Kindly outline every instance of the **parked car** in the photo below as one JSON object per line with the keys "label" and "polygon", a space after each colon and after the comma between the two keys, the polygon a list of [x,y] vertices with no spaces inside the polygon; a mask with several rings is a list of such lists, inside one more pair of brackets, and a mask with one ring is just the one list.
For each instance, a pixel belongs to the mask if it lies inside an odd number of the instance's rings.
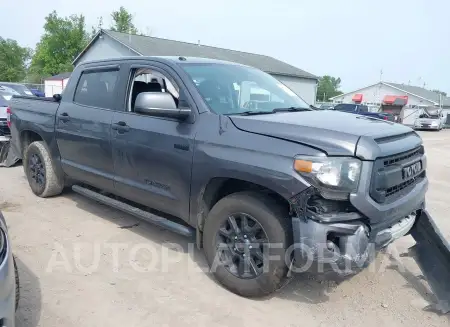
{"label": "parked car", "polygon": [[326,104],[321,104],[320,107],[321,110],[334,110],[334,108],[336,104],[330,103]]}
{"label": "parked car", "polygon": [[370,112],[368,106],[363,104],[346,104],[343,103],[335,105],[333,110],[338,111],[350,113],[354,114],[367,116],[375,118],[384,120],[388,120],[388,117],[381,113],[374,112]]}
{"label": "parked car", "polygon": [[422,114],[419,115],[419,118],[416,119],[414,123],[414,128],[422,130],[435,130],[439,131],[442,130],[445,124],[445,118],[443,112],[438,108],[429,108],[425,110],[424,109]]}
{"label": "parked car", "polygon": [[[52,98],[14,97],[11,106],[12,147],[23,160],[24,170],[33,193],[42,198],[59,195],[65,186],[85,196],[186,236],[195,236],[198,248],[203,248],[214,275],[220,283],[233,292],[250,297],[272,293],[283,285],[289,272],[308,268],[310,272],[343,274],[356,272],[375,256],[370,255],[373,248],[380,249],[408,233],[418,222],[429,217],[425,209],[425,196],[428,186],[425,151],[420,136],[408,127],[378,119],[345,113],[367,113],[362,105],[351,105],[353,110],[336,109],[332,111],[313,110],[298,96],[271,76],[254,68],[222,61],[180,57],[133,57],[81,63],[75,68],[62,96]],[[253,107],[250,98],[251,89],[256,87],[271,95]]]}
{"label": "parked car", "polygon": [[42,91],[41,91],[38,89],[31,88],[30,90],[33,94],[34,95],[40,97],[45,97],[45,93]]}
{"label": "parked car", "polygon": [[380,115],[385,117],[387,117],[382,119],[386,120],[391,121],[393,122],[396,122],[396,116],[391,113],[383,112],[381,112]]}
{"label": "parked car", "polygon": [[19,275],[15,259],[13,255],[10,241],[8,235],[8,230],[5,219],[0,211],[0,321],[4,327],[15,327],[15,312],[18,307],[20,295]]}
{"label": "parked car", "polygon": [[34,95],[31,91],[26,85],[19,83],[4,82],[0,82],[0,86],[7,87],[12,89],[17,92],[18,92],[18,94],[26,96],[32,96]]}
{"label": "parked car", "polygon": [[0,86],[0,143],[9,141],[10,134],[10,130],[7,123],[7,118],[8,112],[7,114],[9,103],[14,95],[19,95],[19,93],[12,89],[4,86]]}

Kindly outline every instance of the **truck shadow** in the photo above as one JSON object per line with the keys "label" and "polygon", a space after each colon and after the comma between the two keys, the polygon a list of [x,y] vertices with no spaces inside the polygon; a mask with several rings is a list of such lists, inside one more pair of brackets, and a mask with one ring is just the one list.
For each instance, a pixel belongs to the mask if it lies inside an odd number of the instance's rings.
{"label": "truck shadow", "polygon": [[16,327],[33,327],[38,326],[40,320],[42,303],[41,302],[41,291],[39,279],[37,277],[17,256],[16,261],[19,273],[20,287],[20,296],[19,305],[16,314]]}
{"label": "truck shadow", "polygon": [[171,231],[152,224],[128,214],[94,201],[72,192],[67,192],[65,196],[76,203],[77,207],[83,210],[117,225],[118,228],[127,230],[153,242],[162,247],[167,247],[169,252],[175,250],[189,255],[190,259],[194,262],[197,267],[195,267],[196,271],[208,272],[208,265],[202,251],[200,251],[196,248],[195,239],[183,236]]}
{"label": "truck shadow", "polygon": [[[189,255],[189,259],[196,265],[197,272],[205,273],[214,283],[218,283],[209,271],[207,262],[202,250],[197,249],[195,243],[195,239],[191,239],[146,222],[115,209],[99,203],[72,192],[68,192],[64,195],[76,204],[77,207],[98,217],[106,220],[114,224],[119,228],[128,230],[162,247],[168,247],[170,252],[174,247],[171,245],[176,245],[177,250]],[[342,278],[326,279],[306,273],[294,275],[292,279],[281,289],[270,296],[254,300],[259,301],[265,301],[274,297],[287,300],[313,304],[323,303],[329,301],[330,295],[341,283],[351,281],[353,276]],[[410,287],[415,288],[419,294],[429,301],[433,297],[425,286],[421,283],[419,279],[410,272],[404,270],[400,273],[404,277]],[[377,256],[376,260],[381,260],[382,256]]]}
{"label": "truck shadow", "polygon": [[[205,257],[202,251],[197,249],[195,243],[195,239],[191,239],[154,225],[120,211],[79,195],[79,194],[68,191],[63,195],[74,202],[78,208],[91,214],[115,224],[119,228],[128,230],[162,247],[165,246],[171,248],[174,243],[177,249],[188,255],[190,260],[197,266],[198,272],[202,272],[211,279],[214,283],[218,283],[209,271],[209,267]],[[275,297],[288,300],[315,304],[325,302],[329,300],[328,294],[344,279],[334,280],[320,280],[314,275],[306,274],[296,275],[280,290],[269,296],[258,299],[255,301],[265,301]]]}
{"label": "truck shadow", "polygon": [[[209,271],[209,267],[205,257],[203,251],[197,249],[195,243],[195,239],[190,239],[141,220],[130,215],[87,198],[69,191],[64,196],[74,202],[78,208],[91,214],[115,224],[119,228],[128,230],[160,246],[165,246],[171,249],[173,244],[182,252],[189,255],[189,259],[196,265],[194,274],[198,272],[203,273],[215,283],[218,283],[214,277]],[[265,301],[275,297],[309,303],[319,303],[328,301],[328,293],[337,286],[338,281],[318,280],[314,276],[307,274],[296,275],[280,290],[272,295],[254,300],[259,301]]]}

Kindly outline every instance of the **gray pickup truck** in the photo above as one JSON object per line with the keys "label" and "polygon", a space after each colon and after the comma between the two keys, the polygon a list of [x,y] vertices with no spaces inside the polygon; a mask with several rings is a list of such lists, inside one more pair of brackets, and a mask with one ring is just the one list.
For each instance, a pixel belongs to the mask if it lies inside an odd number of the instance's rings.
{"label": "gray pickup truck", "polygon": [[59,195],[65,187],[98,201],[184,235],[194,237],[198,247],[203,248],[214,275],[226,288],[238,294],[250,297],[268,294],[280,288],[291,271],[311,271],[319,273],[351,274],[366,266],[373,251],[384,247],[406,234],[420,221],[428,217],[424,206],[428,182],[426,174],[427,162],[421,138],[410,128],[386,121],[339,112],[314,110],[288,88],[273,77],[254,68],[223,61],[184,57],[133,57],[83,63],[76,67],[62,96],[47,99],[17,96],[13,98],[11,108],[12,147],[23,160],[24,169],[32,191],[41,198]]}

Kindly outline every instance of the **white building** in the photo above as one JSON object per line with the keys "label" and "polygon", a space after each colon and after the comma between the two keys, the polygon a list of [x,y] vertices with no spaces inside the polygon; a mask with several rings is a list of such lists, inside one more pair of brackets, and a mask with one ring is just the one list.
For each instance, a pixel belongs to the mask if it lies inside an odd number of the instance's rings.
{"label": "white building", "polygon": [[[421,109],[431,106],[435,106],[442,107],[445,115],[450,113],[450,98],[445,96],[441,96],[437,93],[421,87],[387,82],[380,82],[351,92],[350,92],[331,98],[334,103],[350,103],[357,101],[368,105],[389,107],[389,111],[400,115],[403,123],[407,125],[412,125],[417,117],[421,113]],[[449,123],[450,115],[447,115],[447,123]],[[401,105],[396,106],[397,100]]]}
{"label": "white building", "polygon": [[68,81],[71,74],[72,73],[60,73],[62,74],[55,75],[44,80],[45,94],[46,97],[51,97],[55,94],[61,94],[64,89],[66,86]]}
{"label": "white building", "polygon": [[318,77],[314,75],[279,60],[263,55],[255,54],[202,45],[146,36],[126,34],[107,30],[100,30],[94,37],[88,45],[72,63],[76,65],[86,61],[113,58],[132,55],[139,56],[176,56],[199,57],[229,61],[251,66],[262,70],[270,74],[276,78],[305,100],[308,104],[314,104],[316,96]]}

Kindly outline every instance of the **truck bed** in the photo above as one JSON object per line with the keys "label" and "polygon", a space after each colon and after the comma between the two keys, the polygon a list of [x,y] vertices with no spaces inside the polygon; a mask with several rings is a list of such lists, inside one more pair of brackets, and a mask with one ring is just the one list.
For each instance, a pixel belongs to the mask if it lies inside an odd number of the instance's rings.
{"label": "truck bed", "polygon": [[26,116],[26,121],[34,121],[32,116],[36,115],[41,116],[41,117],[46,116],[54,118],[60,102],[52,98],[45,98],[26,96],[14,96],[12,100],[10,106],[15,113],[22,112],[21,115],[24,115],[24,119]]}

